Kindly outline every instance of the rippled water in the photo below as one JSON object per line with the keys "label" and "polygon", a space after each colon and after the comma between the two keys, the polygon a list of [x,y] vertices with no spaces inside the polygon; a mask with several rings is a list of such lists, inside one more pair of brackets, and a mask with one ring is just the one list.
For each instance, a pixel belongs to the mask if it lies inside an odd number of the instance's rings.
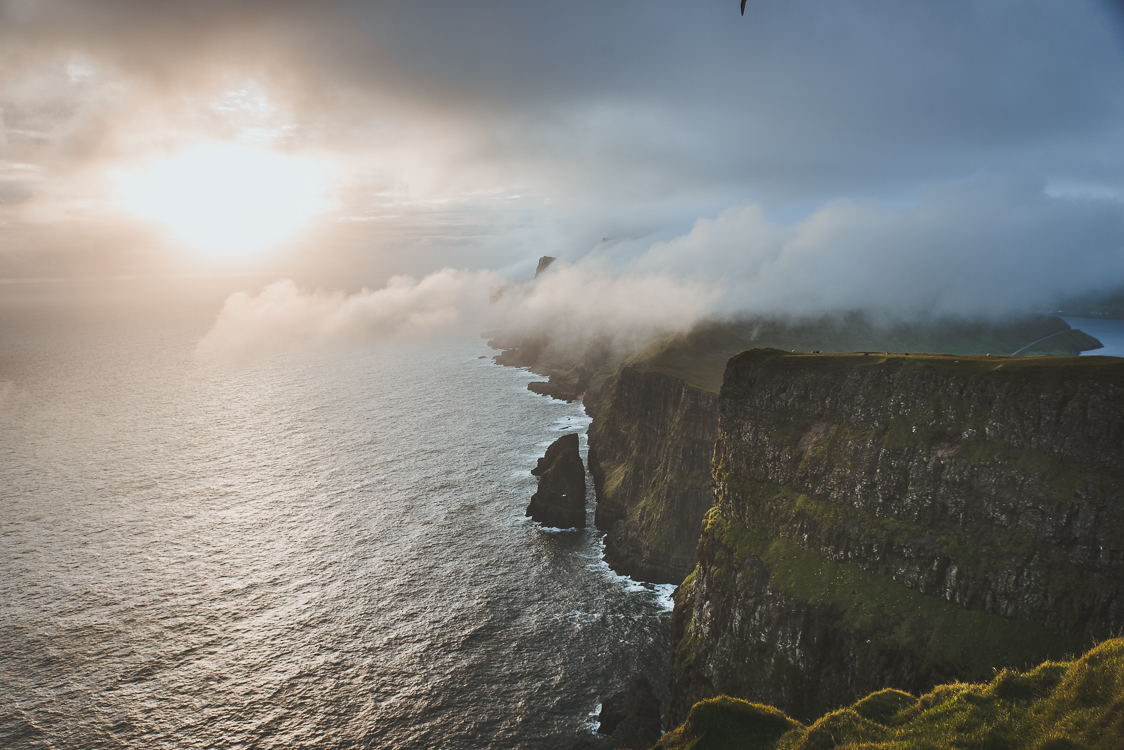
{"label": "rippled water", "polygon": [[582,409],[526,392],[530,373],[494,366],[477,338],[377,347],[346,353],[277,356],[233,367],[198,361],[191,354],[209,319],[59,318],[5,315],[0,358],[0,747],[225,747],[563,748],[587,731],[598,696],[616,688],[633,668],[646,671],[657,688],[667,683],[668,613],[660,594],[613,575],[600,560],[600,542],[595,531],[546,532],[522,517],[537,480],[528,473],[547,444],[562,432],[587,427]]}

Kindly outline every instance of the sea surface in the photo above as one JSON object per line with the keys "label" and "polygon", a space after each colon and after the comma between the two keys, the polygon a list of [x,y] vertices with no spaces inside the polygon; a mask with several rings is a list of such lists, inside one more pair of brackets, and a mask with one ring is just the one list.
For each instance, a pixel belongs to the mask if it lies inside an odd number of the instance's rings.
{"label": "sea surface", "polygon": [[1103,348],[1081,353],[1087,356],[1109,356],[1124,357],[1124,320],[1067,317],[1062,319],[1072,328],[1081,330],[1099,340],[1103,344]]}
{"label": "sea surface", "polygon": [[484,342],[474,335],[420,342],[369,343],[343,351],[289,351],[231,364],[199,359],[194,350],[215,314],[184,316],[5,310],[0,319],[0,748],[559,748],[589,734],[600,697],[618,688],[633,670],[645,671],[658,691],[665,691],[669,641],[668,590],[644,587],[613,574],[601,560],[601,539],[595,530],[544,531],[522,515],[538,481],[529,473],[549,442],[566,432],[584,433],[589,421],[581,407],[529,393],[530,372],[496,366]]}

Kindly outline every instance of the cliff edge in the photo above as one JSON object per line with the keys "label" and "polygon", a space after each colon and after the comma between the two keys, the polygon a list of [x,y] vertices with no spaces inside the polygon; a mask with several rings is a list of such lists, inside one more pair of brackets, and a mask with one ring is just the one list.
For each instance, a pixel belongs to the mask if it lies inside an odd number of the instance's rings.
{"label": "cliff edge", "polygon": [[1099,357],[1014,358],[985,356],[852,354],[812,355],[760,349],[738,354],[727,366],[718,403],[719,425],[712,466],[716,497],[700,538],[698,567],[677,592],[673,625],[674,657],[670,726],[682,721],[693,703],[720,693],[776,706],[803,721],[886,687],[920,693],[945,680],[985,680],[997,669],[1061,657],[1120,631],[1124,619],[1124,360]]}
{"label": "cliff edge", "polygon": [[656,583],[681,583],[695,567],[698,540],[703,517],[714,501],[709,468],[718,431],[718,391],[728,358],[745,348],[744,340],[722,326],[703,326],[689,333],[660,339],[631,357],[603,386],[589,433],[589,463],[597,494],[596,526],[606,532],[605,559],[616,572]]}
{"label": "cliff edge", "polygon": [[1065,662],[1048,661],[1028,671],[1002,670],[986,683],[946,683],[919,697],[889,688],[872,694],[849,706],[832,712],[805,726],[777,709],[723,696],[696,703],[683,725],[664,735],[653,750],[724,750],[728,748],[751,748],[755,750],[825,750],[840,749],[897,750],[904,748],[979,748],[1043,750],[1114,750],[1124,746],[1124,724],[1121,720],[1121,707],[1124,703],[1124,639],[1113,639],[1098,645],[1079,659]]}

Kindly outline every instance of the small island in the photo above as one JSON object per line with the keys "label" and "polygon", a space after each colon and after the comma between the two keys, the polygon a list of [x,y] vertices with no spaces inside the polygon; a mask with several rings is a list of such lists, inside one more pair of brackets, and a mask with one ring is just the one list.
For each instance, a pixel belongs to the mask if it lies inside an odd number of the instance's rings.
{"label": "small island", "polygon": [[539,486],[526,511],[526,515],[546,526],[561,528],[585,528],[585,469],[579,454],[579,441],[576,432],[562,436],[551,444],[532,473],[539,477]]}

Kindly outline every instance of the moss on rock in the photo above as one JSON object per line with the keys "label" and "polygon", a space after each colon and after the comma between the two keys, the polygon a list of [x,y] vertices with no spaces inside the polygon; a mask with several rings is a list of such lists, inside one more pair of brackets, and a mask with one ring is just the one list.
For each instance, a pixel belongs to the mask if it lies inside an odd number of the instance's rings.
{"label": "moss on rock", "polygon": [[753,748],[757,750],[933,750],[968,748],[1047,750],[1113,750],[1124,747],[1124,639],[1110,639],[1073,661],[1047,661],[1028,671],[1002,670],[987,682],[942,684],[918,697],[894,689],[874,692],[847,708],[832,711],[805,726],[773,708],[723,696],[696,703],[681,726],[663,737],[658,750],[699,750],[703,748]]}

